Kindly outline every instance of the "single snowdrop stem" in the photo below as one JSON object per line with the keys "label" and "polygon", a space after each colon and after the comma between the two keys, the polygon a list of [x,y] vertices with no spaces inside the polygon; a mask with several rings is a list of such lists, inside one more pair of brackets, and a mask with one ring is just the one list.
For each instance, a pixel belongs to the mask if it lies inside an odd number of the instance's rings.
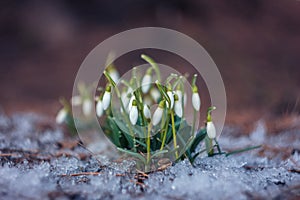
{"label": "single snowdrop stem", "polygon": [[[211,107],[209,107],[207,111],[207,120],[206,125],[207,137],[205,141],[206,145],[206,149],[209,156],[213,156],[214,154],[213,141],[216,137],[216,130],[214,125],[212,121],[211,112],[217,108],[213,106]],[[219,150],[219,147],[218,148]]]}
{"label": "single snowdrop stem", "polygon": [[142,53],[141,58],[150,64],[155,71],[158,81],[161,81],[161,78],[160,71],[156,62],[150,57],[144,54],[143,55]]}

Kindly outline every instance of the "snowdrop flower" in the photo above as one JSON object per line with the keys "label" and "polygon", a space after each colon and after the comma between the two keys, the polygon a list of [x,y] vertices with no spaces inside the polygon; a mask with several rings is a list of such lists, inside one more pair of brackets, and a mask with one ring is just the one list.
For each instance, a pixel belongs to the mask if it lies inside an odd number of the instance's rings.
{"label": "snowdrop flower", "polygon": [[106,110],[107,110],[110,104],[111,98],[111,86],[109,86],[111,85],[107,86],[102,99],[103,109]]}
{"label": "snowdrop flower", "polygon": [[183,113],[182,112],[182,104],[180,100],[179,102],[178,96],[176,93],[174,96],[175,103],[174,106],[174,110],[176,115],[181,118]]}
{"label": "snowdrop flower", "polygon": [[167,94],[170,100],[171,106],[169,107],[169,102],[168,104],[168,102],[165,103],[167,103],[167,107],[168,107],[171,109],[173,108],[174,104],[174,99],[173,92],[171,91],[167,91]]}
{"label": "snowdrop flower", "polygon": [[198,89],[194,84],[193,89],[192,100],[192,104],[195,110],[198,111],[200,110],[200,103],[201,105],[200,97],[198,93]]}
{"label": "snowdrop flower", "polygon": [[151,85],[152,79],[151,74],[152,68],[149,68],[146,73],[142,80],[141,87],[143,88],[141,88],[143,93],[147,93],[149,90]]}
{"label": "snowdrop flower", "polygon": [[164,99],[163,101],[160,102],[158,107],[155,111],[153,115],[152,125],[153,124],[155,126],[161,121],[164,109],[165,103]]}
{"label": "snowdrop flower", "polygon": [[82,102],[82,98],[79,96],[73,96],[71,99],[71,104],[75,106],[77,106],[81,104]]}
{"label": "snowdrop flower", "polygon": [[134,125],[137,123],[138,117],[138,112],[136,100],[133,100],[132,103],[132,105],[129,116],[131,124]]}
{"label": "snowdrop flower", "polygon": [[113,65],[110,65],[107,70],[112,80],[116,83],[119,81],[120,77],[119,73]]}
{"label": "snowdrop flower", "polygon": [[62,108],[58,113],[56,117],[56,123],[59,124],[63,123],[66,118],[68,113],[66,109],[64,108]]}
{"label": "snowdrop flower", "polygon": [[82,108],[83,113],[85,116],[89,116],[92,112],[93,103],[90,99],[86,99],[83,101]]}
{"label": "snowdrop flower", "polygon": [[149,108],[148,105],[145,104],[143,108],[143,113],[146,119],[151,119],[151,113]]}
{"label": "snowdrop flower", "polygon": [[103,105],[101,100],[99,99],[96,105],[96,113],[98,117],[101,117],[103,114],[104,110],[103,109]]}
{"label": "snowdrop flower", "polygon": [[121,93],[121,99],[124,106],[125,107],[127,107],[130,100],[128,97],[128,93],[124,91]]}
{"label": "snowdrop flower", "polygon": [[132,93],[132,95],[129,102],[127,110],[128,112],[129,113],[132,107],[133,101],[136,100],[134,95]]}
{"label": "snowdrop flower", "polygon": [[159,89],[153,88],[150,90],[150,94],[154,101],[157,102],[158,102],[161,97],[161,95],[159,91],[157,90]]}
{"label": "snowdrop flower", "polygon": [[212,139],[216,138],[216,129],[214,123],[212,121],[211,112],[217,108],[213,106],[214,107],[209,107],[207,113],[207,121],[206,126],[207,134],[210,139]]}
{"label": "snowdrop flower", "polygon": [[208,122],[207,122],[206,128],[207,130],[207,134],[210,139],[214,139],[216,136],[216,130],[214,125],[212,121]]}
{"label": "snowdrop flower", "polygon": [[175,91],[175,95],[176,93],[178,97],[178,99],[181,103],[183,99],[182,91],[178,89]]}

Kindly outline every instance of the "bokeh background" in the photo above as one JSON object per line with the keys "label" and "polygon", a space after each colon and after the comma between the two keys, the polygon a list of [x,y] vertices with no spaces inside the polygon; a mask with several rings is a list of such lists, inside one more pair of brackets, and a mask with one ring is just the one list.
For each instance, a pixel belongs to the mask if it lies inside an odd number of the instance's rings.
{"label": "bokeh background", "polygon": [[59,0],[47,1],[29,0],[27,1],[1,1],[0,6],[0,105],[3,110],[8,113],[32,111],[54,116],[60,106],[57,100],[62,96],[70,97],[76,72],[86,55],[99,43],[112,35],[128,29],[146,26],[156,26],[174,29],[189,35],[200,43],[209,53],[216,63],[223,77],[226,89],[228,101],[228,107],[227,124],[237,124],[243,127],[242,132],[247,133],[255,122],[262,118],[268,121],[271,131],[275,132],[279,129],[284,129],[295,125],[295,119],[300,112],[300,0],[243,0],[239,1],[231,0],[224,1],[198,0],[121,0],[99,1]]}

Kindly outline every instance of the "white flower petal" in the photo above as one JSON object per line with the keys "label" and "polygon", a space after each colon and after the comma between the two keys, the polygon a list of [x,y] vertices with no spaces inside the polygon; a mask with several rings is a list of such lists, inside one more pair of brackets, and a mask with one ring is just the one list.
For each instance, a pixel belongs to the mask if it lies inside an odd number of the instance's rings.
{"label": "white flower petal", "polygon": [[67,112],[64,108],[62,109],[58,112],[58,113],[56,117],[56,123],[60,124],[63,123],[67,116]]}
{"label": "white flower petal", "polygon": [[103,114],[103,106],[102,101],[99,100],[96,105],[96,113],[98,117],[101,117]]}
{"label": "white flower petal", "polygon": [[109,73],[110,76],[115,83],[118,83],[120,76],[117,70],[113,69],[115,70],[111,70]]}
{"label": "white flower petal", "polygon": [[206,128],[207,130],[207,134],[210,139],[214,139],[216,136],[216,130],[214,125],[213,122],[209,121],[211,122],[207,122]]}
{"label": "white flower petal", "polygon": [[111,97],[111,93],[107,91],[105,91],[102,99],[103,109],[106,110],[107,110],[110,104]]}
{"label": "white flower petal", "polygon": [[138,111],[137,106],[132,106],[131,111],[130,109],[130,114],[129,115],[131,124],[134,125],[137,123],[138,117]]}
{"label": "white flower petal", "polygon": [[141,87],[143,93],[147,93],[149,90],[151,85],[151,81],[152,79],[151,75],[147,74],[143,77],[141,85],[142,89]]}
{"label": "white flower petal", "polygon": [[180,90],[176,90],[175,93],[177,94],[178,98],[178,99],[181,103],[183,99],[182,91]]}
{"label": "white flower petal", "polygon": [[82,102],[82,100],[80,96],[73,96],[71,99],[71,104],[75,106],[77,106],[81,104]]}
{"label": "white flower petal", "polygon": [[174,110],[176,115],[181,118],[183,113],[182,112],[182,105],[181,101],[177,100],[179,101],[175,101]]}
{"label": "white flower petal", "polygon": [[150,90],[150,94],[154,101],[157,102],[158,102],[161,96],[160,91],[159,93],[158,89],[154,88]]}
{"label": "white flower petal", "polygon": [[[172,92],[170,91],[168,91],[167,94],[170,99],[171,107],[170,108],[172,109],[174,105],[174,97]],[[168,102],[167,103],[167,107],[169,107]]]}
{"label": "white flower petal", "polygon": [[163,109],[159,107],[158,107],[154,113],[153,116],[152,124],[155,126],[161,121],[163,113]]}
{"label": "white flower petal", "polygon": [[149,107],[146,105],[144,105],[143,111],[144,115],[146,118],[147,119],[151,119],[151,113]]}
{"label": "white flower petal", "polygon": [[199,94],[197,93],[193,93],[192,96],[192,104],[195,110],[198,111],[200,110],[200,103],[201,105]]}
{"label": "white flower petal", "polygon": [[82,107],[83,114],[86,116],[88,116],[92,113],[93,103],[91,100],[87,99],[86,98],[83,102]]}

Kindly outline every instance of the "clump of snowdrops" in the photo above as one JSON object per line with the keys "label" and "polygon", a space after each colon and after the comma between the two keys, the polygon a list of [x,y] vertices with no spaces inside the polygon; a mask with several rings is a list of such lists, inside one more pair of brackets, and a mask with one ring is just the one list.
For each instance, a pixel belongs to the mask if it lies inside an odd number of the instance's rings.
{"label": "clump of snowdrops", "polygon": [[[120,80],[120,76],[114,65],[110,64],[104,72],[106,83],[105,89],[100,87],[97,90],[101,92],[95,97],[95,103],[86,95],[91,92],[91,88],[81,84],[78,88],[80,96],[72,97],[70,104],[66,100],[61,101],[64,106],[58,113],[56,120],[59,123],[65,122],[70,129],[74,131],[74,119],[72,119],[71,104],[76,105],[82,106],[82,113],[87,116],[91,113],[92,106],[96,106],[96,113],[99,118],[104,118],[102,128],[105,134],[116,147],[119,151],[135,158],[138,169],[148,172],[162,168],[163,163],[167,161],[180,161],[186,158],[193,164],[195,158],[201,154],[206,152],[208,156],[212,156],[223,153],[221,150],[217,140],[216,129],[213,121],[212,112],[217,108],[213,106],[207,108],[207,115],[205,127],[196,131],[196,122],[199,115],[201,104],[198,88],[196,84],[197,75],[193,75],[191,86],[192,95],[190,104],[192,105],[193,113],[193,119],[191,125],[187,122],[184,110],[185,110],[187,102],[187,97],[184,85],[186,81],[185,77],[177,74],[171,74],[165,81],[161,80],[161,76],[159,67],[153,59],[146,55],[140,57],[150,65],[144,74],[139,73],[137,68],[133,68],[131,77],[129,81]],[[155,109],[151,112],[150,105],[157,105]],[[201,149],[200,144],[204,141],[205,146]]]}

